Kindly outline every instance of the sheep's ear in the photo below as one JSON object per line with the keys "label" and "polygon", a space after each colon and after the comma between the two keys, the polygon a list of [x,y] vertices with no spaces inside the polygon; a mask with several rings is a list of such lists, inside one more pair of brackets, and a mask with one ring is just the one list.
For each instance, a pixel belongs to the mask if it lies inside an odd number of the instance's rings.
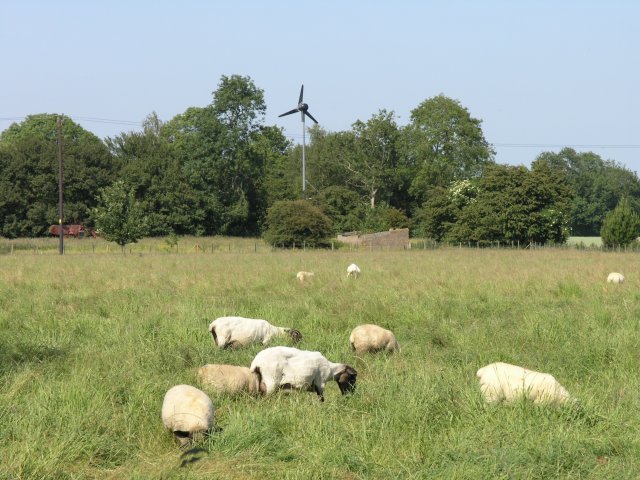
{"label": "sheep's ear", "polygon": [[210,331],[213,337],[214,342],[217,344],[217,335],[215,329],[215,327],[213,327]]}
{"label": "sheep's ear", "polygon": [[293,341],[293,342],[297,343],[301,341],[303,337],[302,336],[301,332],[295,329],[289,329],[288,332],[289,335]]}

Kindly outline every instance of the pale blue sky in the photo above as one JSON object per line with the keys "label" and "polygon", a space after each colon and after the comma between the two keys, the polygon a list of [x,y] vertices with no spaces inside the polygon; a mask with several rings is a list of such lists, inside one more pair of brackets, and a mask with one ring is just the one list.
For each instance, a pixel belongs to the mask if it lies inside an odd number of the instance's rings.
{"label": "pale blue sky", "polygon": [[[222,75],[249,75],[264,92],[267,104],[266,124],[282,126],[295,141],[301,141],[301,126],[298,116],[276,117],[296,105],[300,86],[305,83],[305,100],[321,126],[330,131],[348,130],[355,120],[366,120],[381,109],[394,110],[401,126],[409,121],[410,111],[425,100],[440,93],[460,101],[482,125],[486,139],[495,146],[497,162],[529,165],[538,153],[572,145],[579,151],[592,151],[607,159],[615,159],[633,171],[640,171],[640,2],[631,0],[593,1],[315,1],[176,1],[0,0],[0,131],[12,122],[34,113],[65,113],[102,138],[133,129],[153,110],[165,121],[191,107],[208,105]],[[87,118],[119,120],[113,124]]]}

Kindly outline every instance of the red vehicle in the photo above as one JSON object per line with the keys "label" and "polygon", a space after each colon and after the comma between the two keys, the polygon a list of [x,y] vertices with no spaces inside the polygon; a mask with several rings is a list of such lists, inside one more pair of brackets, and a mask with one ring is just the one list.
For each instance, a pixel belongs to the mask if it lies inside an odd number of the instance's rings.
{"label": "red vehicle", "polygon": [[64,237],[68,237],[83,238],[88,235],[90,235],[95,238],[97,236],[95,230],[86,228],[81,224],[76,225],[51,225],[48,230],[49,234],[55,236],[59,236],[60,232],[61,227]]}

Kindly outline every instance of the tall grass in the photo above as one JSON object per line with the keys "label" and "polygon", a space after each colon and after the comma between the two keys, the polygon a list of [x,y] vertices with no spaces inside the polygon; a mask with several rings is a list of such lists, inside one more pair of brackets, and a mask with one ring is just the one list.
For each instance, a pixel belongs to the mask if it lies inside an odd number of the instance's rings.
{"label": "tall grass", "polygon": [[[564,250],[515,251],[445,249],[395,252],[283,252],[212,255],[160,255],[0,256],[0,478],[306,478],[640,478],[640,386],[638,360],[640,319],[639,258],[635,254]],[[324,404],[309,392],[263,398],[214,396],[219,430],[190,450],[181,451],[160,422],[160,408],[164,392],[176,383],[196,384],[195,369],[206,362],[248,365],[261,346],[223,352],[215,348],[206,327],[214,317],[232,314],[268,319],[278,325],[298,327],[305,337],[300,348],[322,351],[331,360],[349,363],[359,371],[356,394],[342,398],[336,385],[327,385]],[[577,407],[549,408],[525,404],[484,406],[475,377],[477,367],[500,360],[552,373],[581,402]],[[395,331],[403,352],[392,356],[356,356],[348,349],[348,332],[360,323],[375,323]],[[609,271],[623,271],[627,283],[615,286],[604,284]],[[298,285],[294,278],[299,269],[317,273],[310,285]],[[354,260],[364,271],[359,280],[347,279],[345,268]]]}

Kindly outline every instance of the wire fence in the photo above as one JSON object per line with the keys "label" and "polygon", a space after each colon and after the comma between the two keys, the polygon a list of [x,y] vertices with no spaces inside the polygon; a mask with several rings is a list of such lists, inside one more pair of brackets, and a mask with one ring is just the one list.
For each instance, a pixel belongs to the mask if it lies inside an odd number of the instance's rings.
{"label": "wire fence", "polygon": [[[597,237],[584,237],[579,240],[571,240],[564,244],[485,241],[448,243],[426,239],[412,238],[409,243],[402,245],[367,245],[347,244],[334,240],[321,249],[309,247],[304,241],[287,246],[281,245],[272,246],[257,238],[213,237],[183,237],[178,242],[160,238],[144,239],[139,242],[125,245],[124,250],[120,245],[97,238],[86,238],[82,239],[70,238],[63,240],[64,254],[73,255],[102,254],[120,255],[124,253],[130,255],[169,255],[173,254],[194,255],[236,253],[267,253],[287,251],[382,251],[411,251],[449,249],[497,249],[520,250],[563,249],[611,252],[640,252],[640,243],[634,242],[628,245],[619,245],[612,247],[604,246]],[[4,239],[0,238],[0,255],[59,255],[60,247],[58,238]]]}

